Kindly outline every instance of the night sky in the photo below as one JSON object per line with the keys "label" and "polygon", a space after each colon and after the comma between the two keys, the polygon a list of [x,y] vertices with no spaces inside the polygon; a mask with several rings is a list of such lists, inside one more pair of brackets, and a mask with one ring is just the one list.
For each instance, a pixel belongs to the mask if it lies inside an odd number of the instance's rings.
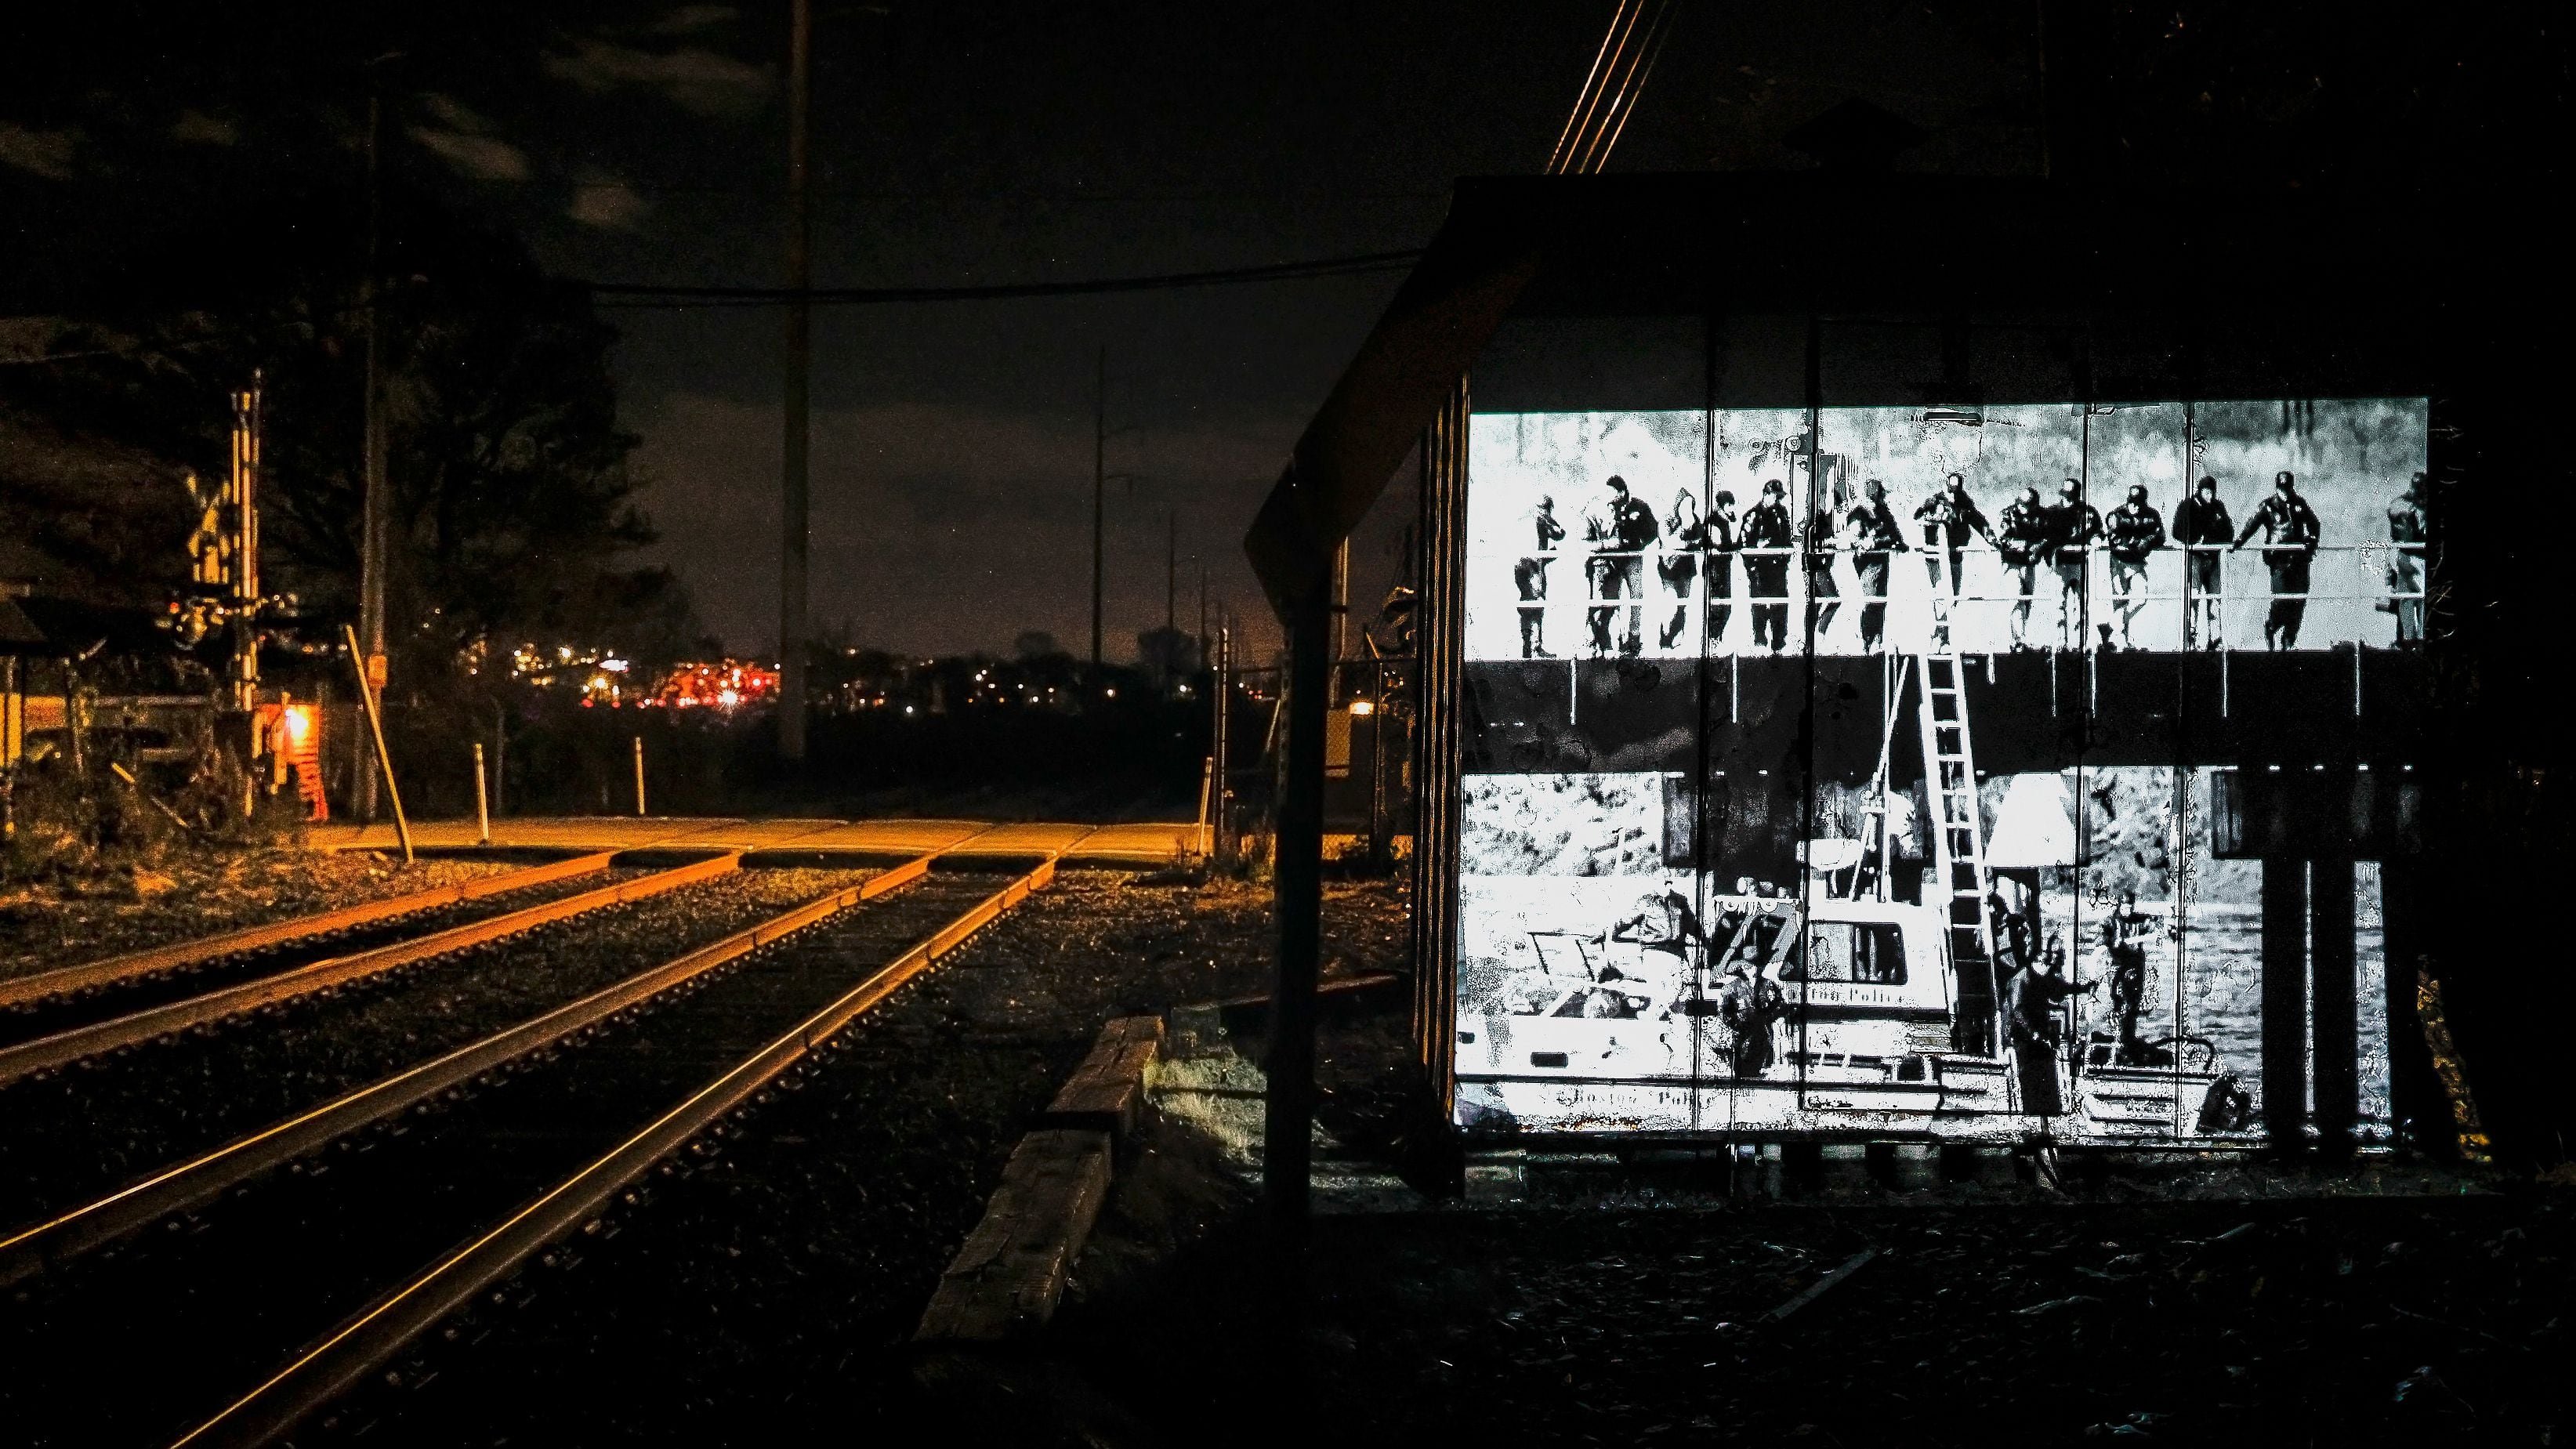
{"label": "night sky", "polygon": [[[821,0],[815,14],[816,286],[975,285],[1210,269],[1418,247],[1436,230],[1454,177],[1539,170],[1594,56],[1611,4],[847,5]],[[1121,659],[1163,615],[1165,519],[1179,515],[1182,627],[1196,627],[1196,557],[1210,560],[1215,597],[1262,614],[1238,541],[1300,428],[1398,281],[1388,275],[1084,298],[819,309],[814,343],[813,617],[864,642],[920,652],[1005,648],[1025,628],[1086,648],[1093,369],[1108,348],[1110,447],[1110,496],[1107,653]],[[392,19],[271,3],[178,20],[153,7],[93,6],[61,23],[72,65],[0,98],[0,167],[76,175],[90,112],[148,105],[225,146],[230,113],[267,87],[343,85],[352,60],[388,50],[389,130],[467,206],[519,228],[546,264],[570,276],[630,282],[764,286],[782,281],[786,5],[447,5]],[[1842,99],[1861,95],[1935,132],[1915,163],[1985,174],[2036,172],[2038,102],[2029,35],[1972,7],[1763,0],[1685,9],[1612,170],[1799,166],[1779,136]],[[652,482],[643,497],[708,631],[744,652],[775,641],[780,313],[769,308],[618,308],[623,413]],[[1357,545],[1355,603],[1364,613],[1384,588],[1406,495],[1393,494]]]}

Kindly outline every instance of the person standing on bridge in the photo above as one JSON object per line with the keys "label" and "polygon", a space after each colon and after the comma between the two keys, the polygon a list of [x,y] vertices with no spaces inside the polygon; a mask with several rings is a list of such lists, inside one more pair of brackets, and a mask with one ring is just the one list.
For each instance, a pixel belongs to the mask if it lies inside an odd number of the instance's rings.
{"label": "person standing on bridge", "polygon": [[1555,516],[1552,496],[1541,496],[1533,515],[1536,551],[1518,560],[1513,572],[1520,599],[1519,614],[1522,654],[1525,659],[1555,657],[1545,648],[1544,633],[1549,567],[1566,532]]}
{"label": "person standing on bridge", "polygon": [[2186,649],[2199,642],[2210,652],[2223,648],[2223,551],[2233,538],[2233,524],[2214,477],[2205,476],[2198,481],[2194,493],[2178,507],[2175,523],[2175,538],[2185,551]]}
{"label": "person standing on bridge", "polygon": [[1882,646],[1888,603],[1892,554],[1909,549],[1887,500],[1884,483],[1874,477],[1863,484],[1864,498],[1851,509],[1850,522],[1857,536],[1853,557],[1857,579],[1864,601],[1860,616],[1864,652],[1877,652]]}
{"label": "person standing on bridge", "polygon": [[[1933,588],[1936,639],[1944,646],[1948,643],[1950,613],[1963,587],[1965,549],[1974,538],[1982,537],[1990,544],[1995,540],[1987,519],[1968,493],[1962,473],[1948,473],[1941,489],[1916,507],[1913,517],[1923,524],[1923,539],[1928,575]],[[1948,564],[1945,583],[1944,559]]]}
{"label": "person standing on bridge", "polygon": [[2415,472],[2404,492],[2387,507],[2391,550],[2386,576],[2396,623],[2396,646],[2403,651],[2420,647],[2425,637],[2424,561],[2422,551],[2426,538],[2426,518],[2423,504],[2424,472]]}
{"label": "person standing on bridge", "polygon": [[2124,503],[2113,510],[2107,522],[2106,547],[2110,557],[2111,583],[2122,649],[2133,648],[2133,622],[2147,602],[2149,556],[2166,544],[2166,534],[2162,517],[2148,500],[2148,489],[2143,485],[2131,485]]}
{"label": "person standing on bridge", "polygon": [[1611,652],[1611,626],[1624,606],[1628,624],[1618,646],[1621,654],[1632,657],[1641,652],[1646,552],[1655,546],[1660,534],[1652,507],[1632,497],[1625,479],[1615,474],[1606,481],[1604,495],[1586,517],[1586,541],[1594,547],[1589,563],[1594,605],[1589,611],[1590,641],[1596,658]]}
{"label": "person standing on bridge", "polygon": [[2017,591],[2010,617],[2011,645],[2016,652],[2028,648],[2027,629],[2035,589],[2036,571],[2049,549],[2052,525],[2037,485],[2025,485],[2019,498],[2003,509],[1996,544],[2000,560]]}
{"label": "person standing on bridge", "polygon": [[2294,474],[2284,469],[2276,474],[2274,490],[2251,515],[2232,545],[2240,551],[2258,530],[2264,532],[2263,556],[2270,574],[2272,600],[2265,624],[2266,647],[2274,652],[2295,649],[2310,585],[2310,564],[2321,540],[2321,526],[2313,509],[2297,492]]}
{"label": "person standing on bridge", "polygon": [[1755,647],[1762,647],[1766,641],[1775,655],[1785,649],[1788,589],[1788,554],[1794,547],[1795,536],[1781,480],[1773,479],[1764,482],[1760,499],[1746,515],[1744,539],[1747,591],[1752,607]]}
{"label": "person standing on bridge", "polygon": [[1693,489],[1686,487],[1677,490],[1664,526],[1664,539],[1668,547],[1657,562],[1657,571],[1674,604],[1670,619],[1659,631],[1659,647],[1670,650],[1686,627],[1688,610],[1709,533]]}
{"label": "person standing on bridge", "polygon": [[2088,560],[2093,544],[2104,532],[2100,511],[2084,500],[2082,481],[2072,477],[2062,480],[2058,501],[2048,509],[2051,559],[2060,587],[2060,649],[2075,650],[2085,647],[2084,632],[2087,612]]}
{"label": "person standing on bridge", "polygon": [[1840,509],[1819,499],[1807,517],[1803,561],[1808,585],[1807,638],[1820,644],[1841,606],[1832,567],[1838,548]]}
{"label": "person standing on bridge", "polygon": [[1704,523],[1702,576],[1706,580],[1708,608],[1704,650],[1713,652],[1719,645],[1731,617],[1733,555],[1740,546],[1739,523],[1734,493],[1721,489],[1713,495]]}

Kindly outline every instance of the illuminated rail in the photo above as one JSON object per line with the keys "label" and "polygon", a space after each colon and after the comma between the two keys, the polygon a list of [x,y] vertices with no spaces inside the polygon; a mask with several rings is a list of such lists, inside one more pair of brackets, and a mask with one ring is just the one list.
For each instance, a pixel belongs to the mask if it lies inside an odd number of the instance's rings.
{"label": "illuminated rail", "polygon": [[60,997],[348,930],[382,920],[604,871],[611,865],[613,851],[580,856],[448,886],[180,942],[0,982],[0,1010]]}
{"label": "illuminated rail", "polygon": [[0,1239],[0,1286],[6,1286],[174,1214],[210,1202],[231,1187],[550,1046],[772,942],[853,906],[881,897],[921,878],[941,852],[933,852],[802,906],[490,1036],[362,1087],[59,1216]]}
{"label": "illuminated rail", "polygon": [[734,851],[622,883],[350,955],[316,963],[0,1049],[0,1084],[206,1024],[296,999],[603,907],[641,899],[738,870],[741,852]]}
{"label": "illuminated rail", "polygon": [[421,1334],[462,1307],[549,1243],[579,1227],[623,1187],[702,1133],[814,1049],[1053,878],[1060,850],[910,948],[505,1218],[466,1240],[413,1279],[377,1297],[373,1305],[297,1355],[270,1377],[174,1442],[178,1445],[259,1445],[276,1441],[307,1413],[378,1370]]}

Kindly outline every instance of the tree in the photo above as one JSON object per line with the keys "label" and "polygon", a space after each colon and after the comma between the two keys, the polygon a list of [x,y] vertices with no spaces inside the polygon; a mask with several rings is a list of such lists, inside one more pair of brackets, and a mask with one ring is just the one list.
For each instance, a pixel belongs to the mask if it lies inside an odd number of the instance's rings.
{"label": "tree", "polygon": [[[15,238],[21,277],[51,278],[44,316],[20,322],[14,350],[52,360],[0,369],[0,520],[126,604],[153,607],[184,572],[185,472],[214,476],[225,466],[230,391],[263,376],[268,420],[263,506],[267,583],[300,594],[315,634],[328,638],[355,612],[361,489],[364,218],[350,204],[357,178],[270,167],[185,195],[209,209],[152,221],[125,213],[116,238],[85,254],[81,196],[44,195],[59,235]],[[519,643],[611,648],[651,661],[681,651],[688,637],[687,600],[666,570],[632,567],[624,557],[655,535],[634,504],[633,436],[619,429],[607,354],[614,338],[579,288],[545,276],[516,238],[463,217],[390,165],[383,182],[381,350],[394,513],[388,608],[398,693],[483,692],[493,665]],[[99,179],[43,183],[57,191],[142,191],[182,161],[144,144]]]}

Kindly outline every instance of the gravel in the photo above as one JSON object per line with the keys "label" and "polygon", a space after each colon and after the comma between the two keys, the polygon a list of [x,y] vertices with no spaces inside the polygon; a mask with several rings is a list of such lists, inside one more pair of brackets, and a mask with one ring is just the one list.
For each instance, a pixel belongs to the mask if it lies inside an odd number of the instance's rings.
{"label": "gravel", "polygon": [[[1240,1422],[1258,1385],[1282,1377],[1303,1387],[1293,1402],[1262,1401],[1283,1435],[1354,1444],[2217,1444],[2552,1443],[2576,1414],[2563,1367],[2576,1277],[2576,1203],[2565,1194],[2447,1198],[1821,1208],[1449,1210],[1316,1220],[1306,1295],[1287,1301],[1255,1270],[1262,1259],[1248,1224],[1209,1237],[1121,1293],[1060,1317],[1056,1339],[1130,1411],[1179,1442],[1212,1424]],[[1870,1248],[1876,1255],[1786,1319],[1767,1316]]]}
{"label": "gravel", "polygon": [[244,981],[505,914],[605,886],[642,872],[610,871],[532,885],[498,894],[412,912],[394,918],[124,981],[78,993],[22,1003],[0,1014],[0,1043],[14,1044],[228,987]]}
{"label": "gravel", "polygon": [[[936,1278],[976,1220],[1009,1152],[1109,1018],[1262,990],[1269,974],[1268,892],[1243,885],[1159,886],[1130,876],[1071,871],[847,1031],[770,1103],[736,1116],[711,1153],[691,1153],[640,1202],[613,1213],[599,1238],[522,1275],[505,1303],[481,1305],[412,1363],[338,1408],[316,1442],[363,1434],[366,1444],[733,1442],[751,1425],[807,1416],[844,1436],[903,1420],[911,1404],[897,1348],[907,1337]],[[1399,967],[1406,948],[1401,894],[1380,887],[1335,887],[1328,909],[1327,954],[1334,974]]]}
{"label": "gravel", "polygon": [[[17,1373],[0,1384],[0,1416],[36,1443],[165,1442],[377,1295],[543,1191],[962,911],[998,884],[989,878],[935,876],[722,967],[628,1015],[263,1178],[209,1207],[30,1281],[0,1320],[0,1355]],[[155,1365],[155,1372],[106,1401],[67,1391],[84,1366],[112,1353]]]}
{"label": "gravel", "polygon": [[407,866],[376,853],[281,850],[178,854],[149,868],[120,869],[68,881],[0,888],[0,980],[239,928],[443,886],[523,868],[525,863],[427,858]]}
{"label": "gravel", "polygon": [[15,1225],[73,1205],[416,1062],[443,1053],[866,877],[868,871],[756,870],[738,872],[634,902],[610,906],[194,1033],[150,1043],[112,1057],[0,1088],[0,1220]]}

